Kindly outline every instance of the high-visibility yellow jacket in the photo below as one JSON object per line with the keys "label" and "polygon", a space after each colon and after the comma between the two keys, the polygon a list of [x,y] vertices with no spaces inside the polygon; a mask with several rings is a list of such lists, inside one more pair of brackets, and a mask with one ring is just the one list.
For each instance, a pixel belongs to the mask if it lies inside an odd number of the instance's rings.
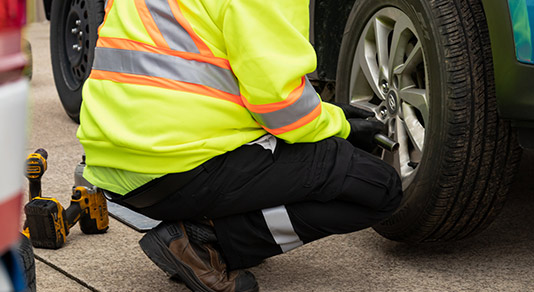
{"label": "high-visibility yellow jacket", "polygon": [[107,0],[105,19],[100,28],[92,71],[83,88],[83,101],[80,117],[81,124],[77,134],[84,148],[89,166],[99,166],[149,174],[187,171],[216,156],[270,133],[290,143],[318,141],[332,136],[347,137],[351,129],[340,108],[322,102],[305,76],[316,68],[316,54],[308,40],[309,18],[309,0]]}

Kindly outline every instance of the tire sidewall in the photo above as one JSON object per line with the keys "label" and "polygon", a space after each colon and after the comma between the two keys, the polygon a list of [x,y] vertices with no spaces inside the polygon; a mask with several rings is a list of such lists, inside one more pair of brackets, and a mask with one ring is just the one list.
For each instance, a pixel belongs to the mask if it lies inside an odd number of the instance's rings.
{"label": "tire sidewall", "polygon": [[427,87],[429,91],[429,123],[425,127],[425,141],[422,160],[414,179],[410,185],[404,190],[404,198],[397,212],[388,220],[376,226],[377,231],[387,237],[392,234],[407,234],[412,233],[407,229],[414,228],[421,219],[425,210],[432,202],[432,193],[436,188],[440,174],[440,164],[445,154],[445,145],[448,131],[447,114],[447,98],[448,94],[447,90],[446,67],[441,65],[445,63],[445,53],[442,48],[443,46],[438,36],[437,26],[429,3],[423,0],[415,1],[398,0],[376,1],[357,1],[353,7],[345,29],[340,51],[337,75],[336,102],[348,103],[350,78],[354,56],[360,36],[371,17],[380,10],[387,7],[395,7],[404,12],[412,21],[422,44],[424,55],[424,61],[427,67]]}
{"label": "tire sidewall", "polygon": [[31,242],[27,237],[21,234],[20,238],[21,238],[17,246],[17,254],[19,261],[21,265],[24,269],[24,277],[26,281],[27,289],[28,292],[32,292],[36,291],[36,270],[35,263],[34,254]]}
{"label": "tire sidewall", "polygon": [[[72,0],[66,1],[53,1],[51,9],[50,36],[50,44],[52,67],[56,88],[62,104],[69,117],[76,122],[79,122],[79,114],[82,101],[82,96],[83,82],[75,86],[71,86],[71,81],[67,80],[66,74],[70,74],[65,71],[70,64],[66,55],[66,50],[70,49],[66,47],[65,36],[67,28],[66,22],[67,16],[70,10],[70,4]],[[88,67],[85,75],[84,80],[89,76],[94,57],[94,47],[96,46],[97,36],[96,30],[98,25],[97,12],[99,1],[87,1],[88,16],[87,20],[89,27],[89,34],[87,38],[89,42],[89,46],[87,54],[88,60]]]}

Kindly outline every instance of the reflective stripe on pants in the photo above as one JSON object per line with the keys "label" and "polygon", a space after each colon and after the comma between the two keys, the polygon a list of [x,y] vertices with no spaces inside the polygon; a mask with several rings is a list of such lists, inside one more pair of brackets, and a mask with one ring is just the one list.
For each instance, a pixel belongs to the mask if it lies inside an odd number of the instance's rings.
{"label": "reflective stripe on pants", "polygon": [[353,232],[366,228],[388,217],[399,205],[402,193],[400,180],[394,169],[377,158],[353,146],[344,139],[331,138],[315,143],[286,144],[279,139],[274,152],[259,145],[246,145],[211,160],[203,164],[204,170],[180,190],[170,193],[166,199],[155,205],[137,211],[155,219],[171,221],[208,218],[213,219],[220,246],[230,269],[249,267],[258,264],[264,259],[329,235]]}

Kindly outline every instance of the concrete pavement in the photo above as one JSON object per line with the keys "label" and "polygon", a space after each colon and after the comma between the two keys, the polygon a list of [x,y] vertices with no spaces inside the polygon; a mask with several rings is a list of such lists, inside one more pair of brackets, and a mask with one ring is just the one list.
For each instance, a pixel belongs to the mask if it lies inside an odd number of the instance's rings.
{"label": "concrete pavement", "polygon": [[[534,185],[531,179],[534,174],[534,152],[525,152],[518,178],[512,189],[509,200],[499,218],[485,231],[474,238],[455,243],[416,245],[412,246],[386,240],[370,229],[347,235],[334,236],[315,242],[286,254],[269,259],[251,270],[256,276],[262,291],[534,291]],[[110,217],[110,229],[105,235],[84,235],[76,225],[68,236],[66,245],[58,250],[35,249],[37,260],[37,291],[188,291],[183,284],[171,281],[143,254],[137,242],[142,235]],[[43,179],[43,196],[55,197],[65,206],[69,205],[75,165],[80,161],[83,150],[74,136],[78,125],[72,122],[64,112],[55,89],[50,64],[48,23],[33,23],[27,27],[26,35],[32,45],[34,59],[31,99],[31,126],[28,153],[41,147],[49,151],[48,170]]]}

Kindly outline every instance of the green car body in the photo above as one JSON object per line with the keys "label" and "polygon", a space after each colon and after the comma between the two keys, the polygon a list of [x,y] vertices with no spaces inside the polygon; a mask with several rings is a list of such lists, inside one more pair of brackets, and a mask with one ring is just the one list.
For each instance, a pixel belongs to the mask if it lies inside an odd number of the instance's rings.
{"label": "green car body", "polygon": [[[527,1],[510,0],[508,5],[507,1],[501,1],[483,0],[484,6],[487,17],[490,34],[495,72],[495,79],[499,112],[502,118],[512,120],[514,126],[522,128],[534,128],[534,60],[532,54],[532,34],[534,30],[534,1],[528,1],[529,5],[527,8]],[[514,26],[512,22],[512,8],[521,14],[514,19]]]}

